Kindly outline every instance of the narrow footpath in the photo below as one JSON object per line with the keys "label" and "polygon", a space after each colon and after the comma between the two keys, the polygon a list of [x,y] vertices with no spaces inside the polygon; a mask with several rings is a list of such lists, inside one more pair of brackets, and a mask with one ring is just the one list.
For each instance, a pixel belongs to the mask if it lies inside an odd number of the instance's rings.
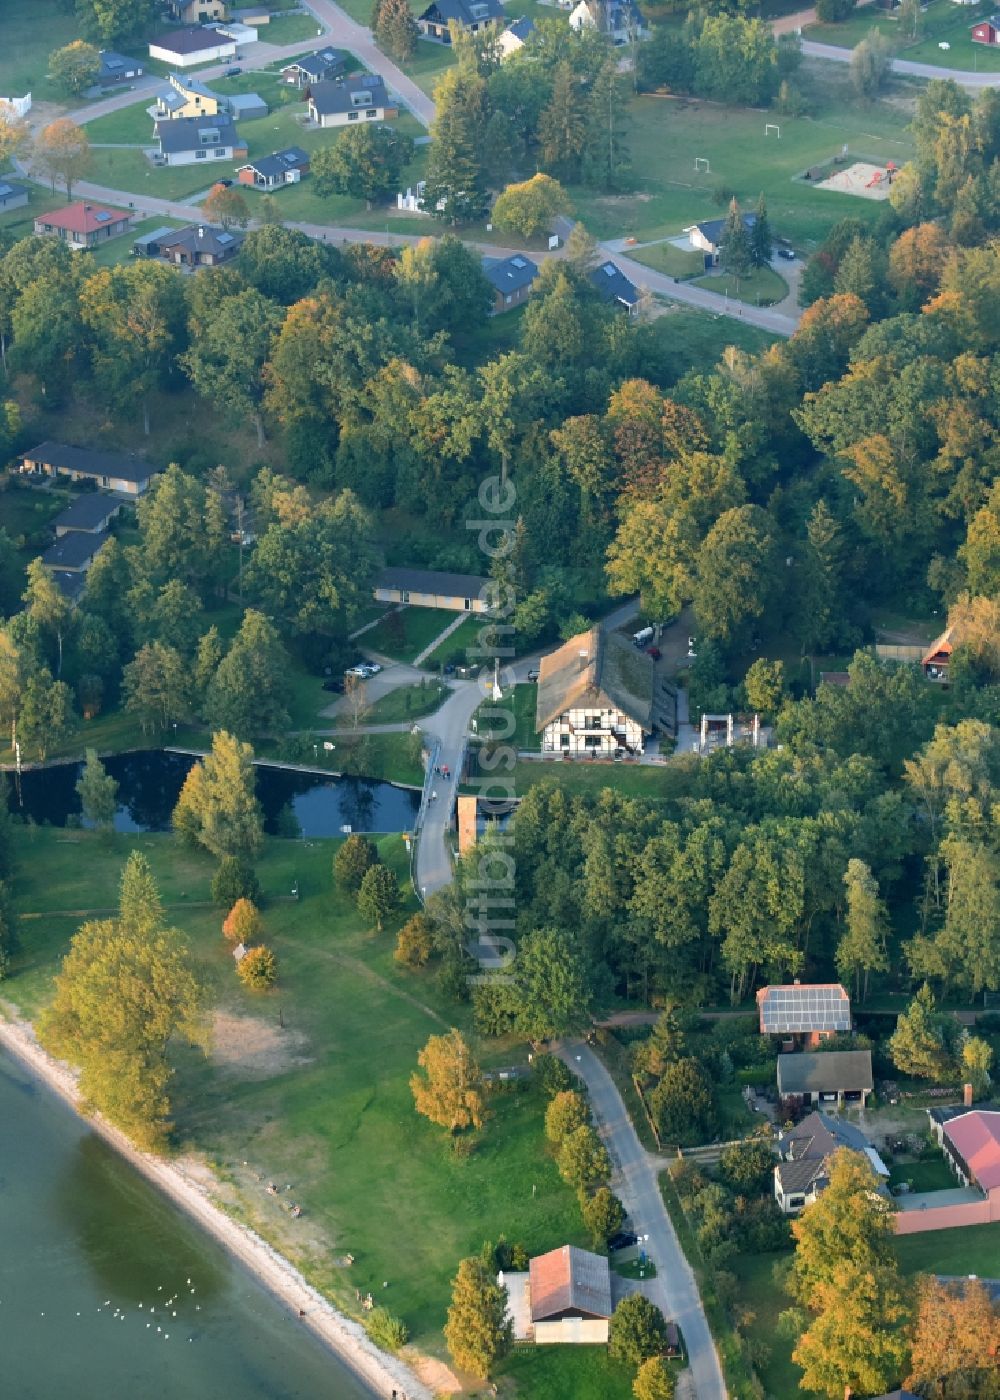
{"label": "narrow footpath", "polygon": [[570,1042],[560,1050],[561,1059],[587,1084],[594,1117],[614,1165],[613,1187],[620,1196],[638,1236],[647,1236],[646,1249],[657,1269],[656,1278],[646,1281],[642,1290],[681,1329],[688,1355],[690,1371],[688,1394],[700,1400],[725,1400],[727,1392],[720,1364],[695,1281],[661,1197],[657,1178],[667,1163],[643,1149],[621,1097],[609,1073],[594,1052],[582,1042]]}

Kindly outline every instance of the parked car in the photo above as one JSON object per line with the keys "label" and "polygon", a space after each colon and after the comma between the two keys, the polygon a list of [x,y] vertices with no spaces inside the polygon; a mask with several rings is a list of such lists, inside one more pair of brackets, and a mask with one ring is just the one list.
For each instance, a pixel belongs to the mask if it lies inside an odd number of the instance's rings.
{"label": "parked car", "polygon": [[367,676],[373,676],[379,674],[383,669],[381,665],[377,663],[369,661],[367,661],[361,664]]}
{"label": "parked car", "polygon": [[619,1231],[608,1240],[608,1247],[611,1252],[632,1247],[638,1243],[638,1239],[637,1235],[629,1231]]}
{"label": "parked car", "polygon": [[687,638],[687,654],[688,658],[696,658],[697,654],[696,649],[696,637],[692,635]]}
{"label": "parked car", "polygon": [[234,182],[231,178],[222,178],[215,181],[215,188],[228,188],[233,186]]}
{"label": "parked car", "polygon": [[342,693],[345,688],[344,679],[334,677],[324,681],[322,685],[322,689],[327,692]]}
{"label": "parked car", "polygon": [[793,250],[786,248],[779,248],[776,253],[778,257],[788,261],[794,261],[796,256]]}
{"label": "parked car", "polygon": [[527,676],[526,678],[529,683],[537,683],[540,677],[540,672],[539,668],[532,668],[527,672]]}
{"label": "parked car", "polygon": [[224,70],[223,77],[232,77],[239,76],[242,72],[242,68],[239,66],[231,66]]}
{"label": "parked car", "polygon": [[651,646],[646,648],[646,654],[651,657],[654,661],[658,661],[661,657],[661,650],[656,646]]}

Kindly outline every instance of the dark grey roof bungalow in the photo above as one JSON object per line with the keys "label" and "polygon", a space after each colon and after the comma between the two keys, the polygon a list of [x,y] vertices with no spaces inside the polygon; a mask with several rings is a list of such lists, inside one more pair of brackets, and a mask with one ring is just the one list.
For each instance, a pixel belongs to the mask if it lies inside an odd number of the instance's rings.
{"label": "dark grey roof bungalow", "polygon": [[87,491],[81,494],[64,509],[52,522],[57,538],[72,532],[83,532],[94,534],[106,531],[111,521],[119,515],[124,503],[121,499],[102,492]]}
{"label": "dark grey roof bungalow", "polygon": [[4,211],[26,206],[29,202],[29,191],[25,186],[7,181],[0,181],[0,210]]}
{"label": "dark grey roof bungalow", "polygon": [[159,255],[178,266],[184,267],[217,266],[237,256],[246,235],[243,231],[235,229],[224,229],[206,224],[187,226],[161,235],[157,244]]}
{"label": "dark grey roof bungalow", "polygon": [[488,610],[492,588],[491,581],[483,576],[401,567],[387,567],[382,570],[376,579],[374,593],[377,601],[400,604],[410,604],[462,612],[482,613]]}
{"label": "dark grey roof bungalow", "polygon": [[839,1105],[845,1102],[864,1103],[873,1088],[871,1050],[849,1050],[845,1051],[821,1051],[778,1054],[777,1062],[777,1088],[780,1096],[800,1098],[815,1103],[836,1101]]}
{"label": "dark grey roof bungalow", "polygon": [[72,480],[93,480],[98,486],[125,496],[135,497],[146,492],[152,479],[162,469],[135,456],[106,452],[50,441],[46,441],[22,455],[21,471],[27,473],[39,473],[51,476],[65,475]]}
{"label": "dark grey roof bungalow", "polygon": [[84,531],[71,531],[57,539],[41,556],[43,564],[50,569],[72,572],[85,572],[90,566],[94,558],[109,537],[106,531],[91,533]]}
{"label": "dark grey roof bungalow", "polygon": [[613,261],[608,260],[593,270],[590,275],[590,279],[596,288],[602,300],[611,304],[623,307],[630,316],[638,313],[641,297],[639,290],[625,275]]}
{"label": "dark grey roof bungalow", "polygon": [[298,182],[309,169],[310,158],[308,152],[298,147],[290,147],[278,152],[254,159],[238,169],[237,176],[240,183],[257,188],[270,189]]}
{"label": "dark grey roof bungalow", "polygon": [[99,52],[100,65],[95,84],[102,88],[113,88],[145,76],[145,66],[142,60],[130,57],[111,50],[103,50]]}
{"label": "dark grey roof bungalow", "polygon": [[154,131],[160,157],[168,165],[192,164],[199,160],[218,159],[232,160],[245,157],[247,149],[229,113],[221,114],[161,119],[155,122]]}
{"label": "dark grey roof bungalow", "polygon": [[533,282],[538,275],[538,266],[527,255],[517,254],[504,260],[483,258],[483,273],[494,289],[494,301],[493,314],[499,314],[520,304],[530,296]]}
{"label": "dark grey roof bungalow", "polygon": [[432,0],[431,4],[418,16],[417,22],[419,30],[426,38],[447,44],[451,43],[449,24],[454,23],[463,31],[473,33],[489,26],[503,26],[505,14],[501,0]]}
{"label": "dark grey roof bungalow", "polygon": [[300,56],[292,63],[281,69],[281,78],[287,84],[295,86],[301,89],[324,80],[332,80],[346,71],[347,55],[341,50],[328,46],[311,53]]}
{"label": "dark grey roof bungalow", "polygon": [[377,74],[363,73],[349,77],[325,80],[310,85],[307,102],[311,119],[322,128],[347,125],[356,121],[382,119],[395,114],[396,109],[392,107],[383,78]]}

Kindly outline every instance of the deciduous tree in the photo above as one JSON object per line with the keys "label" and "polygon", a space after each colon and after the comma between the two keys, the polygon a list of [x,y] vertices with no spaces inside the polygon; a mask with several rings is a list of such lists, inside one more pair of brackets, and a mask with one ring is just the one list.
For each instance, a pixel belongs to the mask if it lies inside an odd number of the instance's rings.
{"label": "deciduous tree", "polygon": [[144,734],[167,731],[170,725],[181,722],[189,716],[191,696],[188,665],[177,651],[155,640],[143,645],[123,671],[122,688],[125,709],[138,717]]}
{"label": "deciduous tree", "polygon": [[241,943],[248,945],[261,936],[263,929],[263,922],[256,906],[249,898],[241,897],[233,904],[222,925],[222,931],[225,937],[234,943]]}
{"label": "deciduous tree", "polygon": [[274,625],[260,612],[249,608],[245,613],[239,630],[224,658],[220,662],[209,685],[206,697],[206,714],[213,727],[223,728],[243,739],[257,733],[275,733],[287,726],[291,691],[288,677],[290,664],[287,652]]}
{"label": "deciduous tree", "polygon": [[239,978],[245,986],[253,990],[265,990],[276,984],[278,973],[277,958],[271,949],[262,944],[248,949],[236,965]]}
{"label": "deciduous tree", "polygon": [[606,1149],[592,1126],[588,1123],[584,1123],[566,1134],[559,1145],[557,1156],[557,1162],[560,1174],[566,1182],[578,1191],[589,1191],[607,1184],[611,1177],[611,1163]]}
{"label": "deciduous tree", "polygon": [[43,176],[50,181],[53,191],[59,182],[65,186],[68,201],[72,199],[72,187],[88,173],[91,162],[90,145],[86,130],[68,117],[58,118],[40,131],[35,139],[33,151],[33,161]]}
{"label": "deciduous tree", "polygon": [[80,799],[84,819],[98,829],[108,829],[112,827],[117,809],[119,784],[105,769],[94,749],[88,747],[84,769],[76,785],[76,791]]}
{"label": "deciduous tree", "polygon": [[453,1029],[444,1036],[432,1036],[418,1056],[419,1071],[411,1075],[410,1084],[417,1112],[446,1129],[453,1135],[470,1128],[480,1129],[484,1121],[485,1109],[482,1072],[466,1040],[458,1030]]}
{"label": "deciduous tree", "polygon": [[528,239],[544,232],[551,232],[553,220],[558,216],[572,213],[571,201],[559,181],[539,171],[525,182],[508,185],[498,197],[493,207],[493,222],[500,228],[512,231]]}
{"label": "deciduous tree", "polygon": [[250,221],[251,215],[249,206],[246,199],[240,190],[234,186],[215,185],[209,192],[202,204],[202,212],[205,218],[227,229],[234,225],[242,229],[246,228]]}
{"label": "deciduous tree", "polygon": [[408,0],[375,0],[372,15],[372,30],[379,47],[398,62],[402,62],[412,57],[415,50],[418,34],[418,29]]}
{"label": "deciduous tree", "polygon": [[369,210],[376,201],[384,199],[399,189],[403,171],[413,159],[414,147],[412,139],[387,125],[370,124],[350,127],[343,131],[333,144],[319,149],[313,156],[310,169],[315,190],[322,198],[331,194],[348,195],[356,199],[364,199]]}
{"label": "deciduous tree", "polygon": [[675,1380],[668,1361],[661,1356],[653,1356],[642,1363],[633,1382],[633,1393],[636,1400],[674,1400],[675,1392]]}
{"label": "deciduous tree", "polygon": [[208,316],[192,318],[190,348],[179,359],[199,394],[249,417],[256,427],[258,446],[264,446],[264,423],[262,409],[265,387],[262,371],[281,326],[282,309],[251,287],[226,297]]}
{"label": "deciduous tree", "polygon": [[1000,1376],[996,1370],[1000,1335],[1000,1308],[993,1302],[985,1285],[980,1280],[944,1281],[930,1274],[919,1279],[916,1312],[913,1322],[910,1373],[905,1384],[930,1400],[994,1400],[1000,1392]]}
{"label": "deciduous tree", "polygon": [[255,780],[252,748],[224,731],[213,734],[211,753],[191,768],[173,813],[174,829],[183,840],[203,846],[218,857],[233,856],[251,858],[260,848],[262,837],[261,809],[255,795]]}
{"label": "deciduous tree", "polygon": [[548,1104],[545,1116],[545,1133],[547,1140],[558,1147],[568,1135],[580,1127],[590,1123],[590,1110],[584,1097],[579,1091],[567,1090],[555,1094]]}
{"label": "deciduous tree", "polygon": [[580,1196],[580,1207],[584,1225],[591,1235],[595,1248],[605,1249],[609,1240],[623,1225],[625,1218],[624,1206],[617,1196],[613,1194],[607,1185],[601,1185],[592,1195],[582,1192]]}
{"label": "deciduous tree", "polygon": [[445,1335],[450,1355],[459,1368],[481,1379],[486,1379],[498,1361],[509,1352],[512,1342],[512,1325],[508,1313],[508,1290],[499,1284],[480,1258],[474,1256],[462,1260],[452,1288],[452,1298],[445,1327]]}
{"label": "deciduous tree", "polygon": [[399,884],[395,875],[386,865],[375,863],[364,873],[357,895],[357,903],[359,914],[381,933],[385,922],[397,908],[400,900]]}
{"label": "deciduous tree", "polygon": [[836,961],[838,975],[846,982],[855,981],[855,999],[866,1000],[870,972],[888,970],[887,943],[889,920],[885,904],[880,895],[878,883],[868,866],[856,857],[849,861],[844,877],[847,899],[845,930],[837,946]]}
{"label": "deciduous tree", "polygon": [[623,1297],[616,1307],[611,1319],[609,1353],[617,1360],[638,1367],[651,1358],[660,1355],[667,1348],[667,1323],[660,1309],[642,1294],[636,1293]]}
{"label": "deciduous tree", "polygon": [[81,93],[94,83],[100,70],[101,62],[98,48],[82,40],[76,40],[50,54],[48,62],[49,77],[67,92],[74,95]]}
{"label": "deciduous tree", "polygon": [[374,843],[368,838],[358,833],[353,833],[340,845],[335,854],[333,864],[334,879],[338,888],[356,897],[364,877],[368,870],[378,862],[378,851]]}

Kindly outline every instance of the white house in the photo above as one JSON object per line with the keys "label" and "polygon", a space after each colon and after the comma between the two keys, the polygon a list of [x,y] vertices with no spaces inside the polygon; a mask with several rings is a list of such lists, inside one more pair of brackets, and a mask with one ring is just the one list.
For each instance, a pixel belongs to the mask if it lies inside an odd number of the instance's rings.
{"label": "white house", "polygon": [[211,116],[167,118],[156,121],[154,131],[159,150],[155,160],[170,166],[193,164],[199,161],[223,159],[229,161],[247,156],[246,142],[240,138],[231,117],[225,113]]}
{"label": "white house", "polygon": [[[706,262],[719,263],[726,221],[723,217],[712,220],[703,221],[687,227],[683,230],[688,236],[691,248],[704,252],[706,256]],[[756,213],[743,213],[742,218],[745,229],[749,235],[756,222]]]}
{"label": "white house", "polygon": [[502,61],[511,57],[522,50],[530,35],[534,30],[534,24],[530,17],[522,16],[509,25],[500,35],[497,41],[497,46]]}
{"label": "white house", "polygon": [[654,694],[654,660],[621,634],[595,627],[570,639],[560,649],[541,658],[536,706],[536,731],[541,733],[541,752],[571,756],[612,757],[621,753],[642,754],[647,734],[651,734]]}
{"label": "white house", "polygon": [[237,44],[234,38],[216,28],[208,27],[189,27],[166,32],[149,44],[149,56],[176,67],[186,67],[236,57]]}
{"label": "white house", "polygon": [[376,120],[381,121],[397,115],[397,109],[390,106],[383,78],[377,75],[363,74],[342,79],[322,80],[309,88],[308,107],[311,120],[322,128],[345,126],[355,122]]}
{"label": "white house", "polygon": [[383,568],[376,581],[374,592],[376,601],[392,604],[410,605],[485,615],[492,601],[496,586],[486,577],[440,571],[393,567]]}
{"label": "white house", "polygon": [[889,1172],[876,1150],[872,1148],[860,1130],[852,1125],[817,1111],[809,1114],[795,1127],[780,1136],[777,1143],[779,1161],[774,1170],[774,1197],[784,1215],[797,1215],[808,1205],[812,1204],[828,1184],[828,1160],[838,1149],[845,1148],[864,1156],[882,1183],[889,1178]]}
{"label": "white house", "polygon": [[595,29],[619,44],[646,34],[647,30],[643,15],[634,0],[580,0],[569,14],[569,26],[578,32],[586,28]]}

